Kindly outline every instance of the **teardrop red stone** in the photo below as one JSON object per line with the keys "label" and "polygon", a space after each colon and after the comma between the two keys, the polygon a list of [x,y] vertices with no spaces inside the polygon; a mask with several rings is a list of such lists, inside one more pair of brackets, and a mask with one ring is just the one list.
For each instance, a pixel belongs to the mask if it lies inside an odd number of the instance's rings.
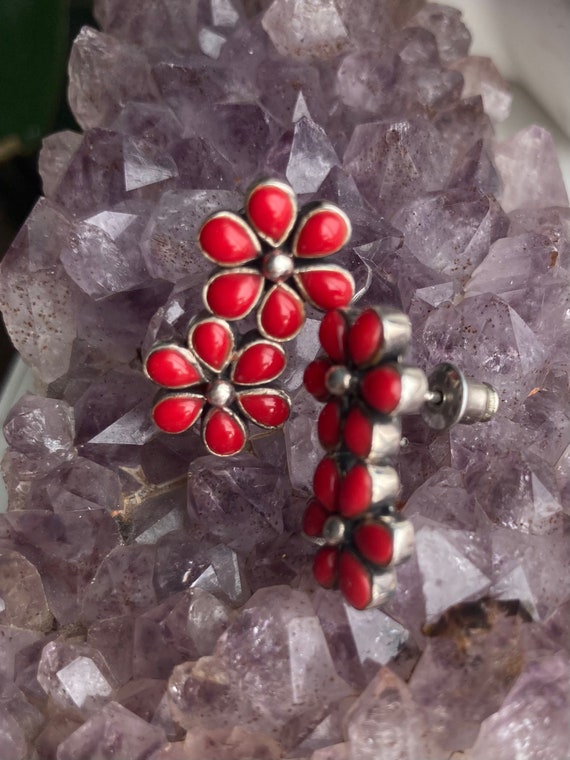
{"label": "teardrop red stone", "polygon": [[200,397],[190,396],[171,396],[163,399],[157,403],[153,410],[152,416],[155,423],[163,432],[174,434],[184,432],[190,428],[199,416],[205,404],[205,399]]}
{"label": "teardrop red stone", "polygon": [[350,237],[350,227],[343,213],[332,209],[321,209],[313,213],[303,222],[296,241],[294,254],[300,257],[322,257],[336,252],[342,248]]}
{"label": "teardrop red stone", "polygon": [[340,443],[341,437],[342,407],[339,401],[333,400],[324,406],[319,416],[317,425],[319,441],[324,449],[332,451],[336,449]]}
{"label": "teardrop red stone", "polygon": [[235,365],[232,378],[237,384],[252,385],[271,381],[280,375],[285,367],[286,362],[284,354],[277,346],[268,342],[256,342],[250,346],[246,347],[239,356]]}
{"label": "teardrop red stone", "polygon": [[308,504],[305,511],[303,519],[303,531],[308,536],[315,537],[321,535],[324,524],[330,513],[315,499],[312,499]]}
{"label": "teardrop red stone", "polygon": [[261,394],[252,394],[242,393],[239,397],[239,403],[250,418],[261,425],[267,427],[278,427],[282,425],[287,421],[290,411],[290,406],[282,396],[268,392]]}
{"label": "teardrop red stone", "polygon": [[379,566],[383,567],[387,566],[391,562],[393,554],[393,538],[390,529],[385,525],[378,523],[361,525],[355,532],[353,536],[354,544],[362,555],[371,562]]}
{"label": "teardrop red stone", "polygon": [[339,269],[314,268],[300,271],[295,275],[298,279],[309,300],[319,309],[326,311],[348,306],[354,295],[354,284],[350,275]]}
{"label": "teardrop red stone", "polygon": [[372,597],[372,584],[369,572],[357,558],[350,552],[343,551],[338,561],[338,573],[340,589],[343,595],[350,604],[357,609],[364,609],[370,604]]}
{"label": "teardrop red stone", "polygon": [[364,365],[374,359],[377,355],[382,345],[383,337],[383,327],[382,322],[378,314],[372,309],[367,309],[360,314],[351,327],[348,334],[348,348],[349,354],[353,362],[358,366]]}
{"label": "teardrop red stone", "polygon": [[337,572],[339,553],[338,548],[325,546],[320,549],[315,556],[313,564],[313,573],[315,578],[320,585],[326,588],[333,588],[337,579]]}
{"label": "teardrop red stone", "polygon": [[208,307],[216,316],[232,320],[239,319],[247,315],[255,305],[261,294],[264,278],[256,272],[229,272],[217,276],[211,279],[206,290],[206,303]]}
{"label": "teardrop red stone", "polygon": [[304,374],[303,380],[306,390],[318,400],[324,401],[331,397],[325,382],[326,375],[331,366],[330,362],[324,359],[316,359],[307,365]]}
{"label": "teardrop red stone", "polygon": [[319,339],[322,347],[334,363],[344,363],[346,359],[346,343],[348,328],[346,318],[341,310],[334,310],[326,313],[323,318],[319,330]]}
{"label": "teardrop red stone", "polygon": [[313,488],[316,498],[321,502],[324,507],[330,511],[336,510],[340,477],[338,467],[334,459],[325,456],[316,467],[313,479]]}
{"label": "teardrop red stone", "polygon": [[401,395],[401,378],[396,368],[389,366],[381,366],[370,370],[366,373],[361,383],[361,392],[363,397],[370,406],[377,411],[383,414],[389,414],[396,409],[400,401]]}
{"label": "teardrop red stone", "polygon": [[259,317],[260,324],[264,331],[269,337],[282,341],[293,339],[304,323],[305,315],[303,303],[295,293],[287,288],[281,287],[277,285],[271,290],[263,304]]}
{"label": "teardrop red stone", "polygon": [[294,197],[292,192],[288,192],[283,188],[276,185],[268,184],[256,187],[250,194],[247,206],[247,213],[251,222],[258,232],[274,246],[279,245],[287,234],[292,225],[296,212]]}
{"label": "teardrop red stone", "polygon": [[187,387],[202,381],[202,376],[198,369],[178,350],[170,348],[161,348],[151,352],[146,361],[146,370],[150,378],[156,383],[168,388],[178,388]]}
{"label": "teardrop red stone", "polygon": [[222,409],[215,409],[207,421],[204,427],[203,434],[204,441],[210,450],[215,454],[222,456],[229,456],[239,453],[245,444],[245,434],[242,427],[234,416]]}
{"label": "teardrop red stone", "polygon": [[205,320],[197,325],[193,328],[191,340],[192,348],[199,358],[216,371],[220,371],[225,365],[229,359],[233,346],[233,341],[232,334],[226,326],[216,321]]}
{"label": "teardrop red stone", "polygon": [[230,212],[223,212],[206,221],[199,233],[199,243],[206,255],[222,266],[236,266],[252,260],[256,257],[260,249],[259,244],[252,232],[240,218]]}
{"label": "teardrop red stone", "polygon": [[373,424],[361,410],[357,407],[353,407],[346,416],[343,432],[343,439],[349,451],[357,457],[364,460],[370,453],[372,445]]}
{"label": "teardrop red stone", "polygon": [[362,464],[356,464],[346,474],[340,483],[338,495],[338,507],[341,514],[347,517],[352,517],[360,514],[365,511],[370,507],[372,499],[372,480],[369,472],[366,466]]}

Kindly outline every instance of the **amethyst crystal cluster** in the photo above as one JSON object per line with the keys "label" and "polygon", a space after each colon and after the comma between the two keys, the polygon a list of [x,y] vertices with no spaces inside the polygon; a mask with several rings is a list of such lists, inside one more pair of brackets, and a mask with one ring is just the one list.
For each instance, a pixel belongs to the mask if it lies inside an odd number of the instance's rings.
{"label": "amethyst crystal cluster", "polygon": [[[9,448],[2,464],[11,502],[0,520],[0,753],[2,760],[233,760],[244,759],[377,760],[564,760],[568,755],[568,377],[569,209],[552,139],[546,131],[532,126],[503,143],[494,141],[492,123],[508,113],[509,92],[490,61],[468,56],[469,34],[456,11],[417,0],[97,0],[99,30],[84,28],[71,50],[69,98],[83,134],[64,132],[46,139],[40,160],[45,192],[1,265],[0,301],[13,342],[36,373],[41,394],[24,396],[4,424]],[[285,385],[293,398],[293,414],[284,431],[253,435],[248,453],[226,461],[207,455],[198,435],[158,435],[149,421],[154,389],[141,372],[141,356],[156,339],[183,341],[189,317],[198,312],[209,267],[195,240],[204,215],[221,208],[239,210],[245,188],[262,174],[285,179],[305,202],[326,198],[350,216],[355,234],[339,260],[354,276],[361,305],[386,303],[408,311],[415,327],[413,359],[425,369],[446,359],[499,389],[502,405],[494,421],[436,435],[414,419],[406,426],[407,447],[400,458],[403,512],[415,526],[418,552],[400,570],[397,593],[383,609],[355,612],[336,593],[316,589],[310,570],[313,549],[300,535],[301,518],[319,453],[315,423],[319,405],[301,387],[303,368],[317,353],[318,314],[312,313],[299,337],[289,345]]]}

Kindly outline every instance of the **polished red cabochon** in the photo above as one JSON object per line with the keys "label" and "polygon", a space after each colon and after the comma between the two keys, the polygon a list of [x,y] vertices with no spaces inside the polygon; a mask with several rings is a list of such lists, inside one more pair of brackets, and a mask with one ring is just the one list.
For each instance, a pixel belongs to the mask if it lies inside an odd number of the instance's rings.
{"label": "polished red cabochon", "polygon": [[219,275],[211,279],[207,286],[205,298],[208,308],[218,317],[234,320],[244,317],[256,304],[261,294],[264,278],[255,271],[248,272],[230,272]]}
{"label": "polished red cabochon", "polygon": [[326,588],[331,588],[335,585],[337,578],[337,571],[339,555],[339,550],[335,547],[330,547],[326,546],[319,549],[314,558],[313,567],[314,577],[320,585]]}
{"label": "polished red cabochon", "polygon": [[250,418],[254,421],[265,427],[278,427],[282,425],[287,421],[290,411],[290,406],[285,398],[280,395],[268,391],[262,394],[255,394],[241,393],[239,397],[239,403]]}
{"label": "polished red cabochon", "polygon": [[261,308],[259,318],[260,325],[268,336],[281,341],[288,340],[294,337],[302,327],[305,317],[304,306],[298,296],[289,288],[277,285],[270,291]]}
{"label": "polished red cabochon", "polygon": [[315,499],[311,499],[306,508],[303,518],[303,531],[307,536],[316,537],[321,535],[325,521],[329,517],[330,513],[321,505],[319,501]]}
{"label": "polished red cabochon", "polygon": [[330,394],[326,386],[326,375],[331,366],[330,362],[324,359],[316,359],[308,364],[305,370],[303,380],[306,390],[319,401],[325,401],[330,398]]}
{"label": "polished red cabochon", "polygon": [[346,243],[350,236],[350,227],[345,216],[339,210],[331,209],[321,209],[311,213],[301,224],[294,249],[294,254],[301,257],[314,257],[325,256],[339,251]]}
{"label": "polished red cabochon", "polygon": [[195,326],[191,335],[191,347],[199,358],[216,371],[221,370],[229,360],[233,347],[233,337],[231,332],[227,326],[216,321],[210,320],[205,320]]}
{"label": "polished red cabochon", "polygon": [[380,316],[372,309],[366,309],[357,318],[351,327],[348,334],[348,351],[352,360],[357,366],[366,364],[374,359],[378,354],[382,346],[383,338],[383,326]]}
{"label": "polished red cabochon", "polygon": [[356,464],[347,472],[340,483],[338,495],[338,508],[341,514],[347,517],[352,517],[362,513],[369,508],[372,500],[372,479],[367,467],[363,464]]}
{"label": "polished red cabochon", "polygon": [[335,460],[326,456],[320,461],[315,470],[313,480],[313,489],[316,497],[327,510],[331,511],[335,511],[337,506],[338,491],[340,482],[340,473]]}
{"label": "polished red cabochon", "polygon": [[348,306],[354,295],[354,283],[349,273],[339,269],[329,269],[322,267],[298,271],[295,276],[308,299],[319,309],[326,311]]}
{"label": "polished red cabochon", "polygon": [[346,361],[346,344],[348,329],[347,319],[341,310],[334,310],[326,313],[323,318],[319,330],[319,338],[322,348],[334,362],[343,363]]}
{"label": "polished red cabochon", "polygon": [[229,456],[238,453],[242,449],[245,444],[245,434],[243,428],[233,415],[222,409],[215,409],[208,418],[204,426],[203,433],[203,437],[206,444],[213,453],[222,456]]}
{"label": "polished red cabochon", "polygon": [[165,347],[153,351],[148,357],[145,364],[148,375],[157,384],[170,388],[178,388],[187,387],[202,381],[202,376],[199,370],[183,353],[176,349]]}
{"label": "polished red cabochon", "polygon": [[269,342],[259,341],[245,348],[238,357],[233,372],[232,378],[237,384],[248,385],[253,385],[270,381],[276,378],[285,368],[286,361],[283,351],[277,346]]}
{"label": "polished red cabochon", "polygon": [[371,524],[365,524],[356,529],[353,535],[354,544],[357,548],[364,558],[377,565],[384,567],[390,564],[393,554],[393,538],[392,533],[388,526],[380,523],[373,523]]}
{"label": "polished red cabochon", "polygon": [[240,217],[230,212],[223,212],[206,221],[199,233],[199,242],[202,249],[209,257],[222,266],[234,266],[242,264],[255,258],[260,250],[260,246],[253,233]]}
{"label": "polished red cabochon", "polygon": [[401,395],[401,378],[399,373],[395,367],[387,365],[378,367],[370,370],[366,373],[361,383],[361,392],[363,397],[370,406],[377,411],[383,414],[389,414],[396,409],[400,401]]}
{"label": "polished red cabochon", "polygon": [[343,439],[345,444],[349,451],[357,457],[363,459],[367,457],[370,453],[372,445],[373,429],[373,424],[361,410],[357,407],[352,407],[346,417],[343,432]]}
{"label": "polished red cabochon", "polygon": [[342,406],[340,401],[334,400],[326,404],[321,411],[319,416],[317,425],[319,441],[323,448],[327,450],[334,450],[339,446],[341,439]]}
{"label": "polished red cabochon", "polygon": [[282,187],[268,183],[260,185],[253,190],[248,198],[247,213],[250,221],[259,233],[273,245],[278,245],[284,238],[292,226],[296,213],[296,207],[293,194]]}
{"label": "polished red cabochon", "polygon": [[205,400],[203,397],[179,395],[181,396],[170,396],[163,399],[156,404],[153,410],[152,416],[155,423],[162,431],[173,434],[182,432],[190,428],[199,416],[205,404]]}
{"label": "polished red cabochon", "polygon": [[369,572],[359,560],[351,552],[343,551],[340,556],[338,562],[338,573],[340,589],[343,595],[350,604],[357,609],[364,609],[371,602],[372,596],[372,584]]}

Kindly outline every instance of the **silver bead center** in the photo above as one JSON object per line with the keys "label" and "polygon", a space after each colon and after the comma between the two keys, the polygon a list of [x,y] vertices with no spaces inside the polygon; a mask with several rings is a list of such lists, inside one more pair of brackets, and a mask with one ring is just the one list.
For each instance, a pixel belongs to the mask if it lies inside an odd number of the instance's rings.
{"label": "silver bead center", "polygon": [[325,385],[330,394],[337,396],[342,396],[350,391],[353,383],[353,376],[350,370],[344,366],[332,366],[327,372],[325,378]]}
{"label": "silver bead center", "polygon": [[226,406],[232,402],[235,396],[235,392],[232,384],[224,380],[215,380],[209,384],[206,395],[206,398],[209,404],[216,407],[221,407]]}
{"label": "silver bead center", "polygon": [[346,528],[344,521],[339,517],[334,515],[326,519],[324,524],[322,534],[327,543],[335,545],[341,543],[344,539]]}
{"label": "silver bead center", "polygon": [[292,275],[294,268],[292,257],[288,254],[278,249],[265,254],[262,260],[262,272],[266,278],[273,282],[280,282],[286,280]]}

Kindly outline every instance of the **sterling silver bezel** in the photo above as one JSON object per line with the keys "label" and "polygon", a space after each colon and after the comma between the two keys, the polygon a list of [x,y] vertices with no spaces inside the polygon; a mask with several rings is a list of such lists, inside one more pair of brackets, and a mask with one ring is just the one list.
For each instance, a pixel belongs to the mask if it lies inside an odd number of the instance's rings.
{"label": "sterling silver bezel", "polygon": [[[291,410],[291,400],[288,394],[280,389],[262,387],[264,388],[256,388],[246,389],[236,392],[236,402],[238,407],[245,417],[258,427],[267,430],[277,430],[282,428],[289,419]],[[241,400],[242,396],[251,396],[253,395],[274,395],[279,397],[286,402],[289,411],[287,419],[282,423],[276,426],[272,426],[263,424],[258,421],[251,416],[242,405]]]}
{"label": "sterling silver bezel", "polygon": [[[205,258],[217,266],[227,269],[233,269],[241,267],[245,264],[258,258],[262,249],[258,237],[247,222],[238,214],[232,211],[222,210],[211,214],[205,219],[200,228],[197,238],[198,245]],[[234,263],[223,263],[215,259],[205,251],[200,242],[200,237],[205,226],[210,222],[218,218],[226,218],[231,219],[240,225],[246,231],[256,250],[256,254],[246,260]]]}
{"label": "sterling silver bezel", "polygon": [[[324,201],[316,204],[308,212],[302,213],[298,220],[297,228],[294,233],[291,243],[291,250],[293,254],[301,260],[310,259],[321,259],[327,256],[336,254],[347,244],[351,237],[352,233],[352,226],[349,218],[345,212],[333,203]],[[342,244],[332,251],[314,254],[310,256],[304,255],[299,255],[297,251],[297,246],[300,235],[304,227],[309,220],[316,215],[323,211],[328,211],[333,212],[342,217],[346,225],[347,232]]]}
{"label": "sterling silver bezel", "polygon": [[[279,180],[270,180],[257,182],[250,188],[246,195],[245,210],[248,221],[257,236],[273,248],[278,248],[289,236],[297,221],[298,210],[296,194],[290,186]],[[286,230],[279,239],[274,239],[269,236],[264,234],[257,229],[248,213],[249,203],[252,195],[261,187],[276,187],[283,191],[288,195],[292,202],[293,211],[292,218]]]}

